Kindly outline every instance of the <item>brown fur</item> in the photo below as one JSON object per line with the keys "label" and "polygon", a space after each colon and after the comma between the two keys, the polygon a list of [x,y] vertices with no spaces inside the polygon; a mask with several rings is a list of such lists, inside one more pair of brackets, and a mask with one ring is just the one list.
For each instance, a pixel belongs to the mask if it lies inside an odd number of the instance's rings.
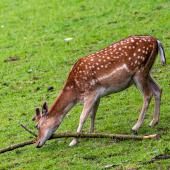
{"label": "brown fur", "polygon": [[[152,126],[156,124],[159,120],[160,104],[161,91],[158,85],[155,83],[150,75],[150,71],[152,66],[154,62],[159,49],[160,50],[157,39],[153,37],[149,36],[132,36],[115,43],[93,54],[91,54],[78,60],[73,67],[70,73],[63,89],[59,96],[52,106],[43,120],[48,127],[40,128],[41,134],[38,138],[39,142],[44,134],[45,134],[42,129],[47,129],[57,122],[54,128],[52,129],[56,129],[62,121],[63,118],[66,114],[76,103],[80,101],[84,103],[84,107],[80,118],[80,122],[78,127],[77,132],[81,132],[84,123],[90,113],[91,113],[91,132],[95,131],[94,130],[94,121],[97,110],[100,100],[100,98],[111,93],[120,91],[128,88],[131,84],[135,84],[143,94],[144,102],[142,109],[137,122],[132,129],[136,132],[142,124],[151,98],[154,94],[155,102],[155,109],[152,122],[149,124]],[[73,139],[70,146],[77,144],[77,139]],[[160,56],[163,57],[165,60],[165,56]],[[40,125],[43,125],[42,121]]]}

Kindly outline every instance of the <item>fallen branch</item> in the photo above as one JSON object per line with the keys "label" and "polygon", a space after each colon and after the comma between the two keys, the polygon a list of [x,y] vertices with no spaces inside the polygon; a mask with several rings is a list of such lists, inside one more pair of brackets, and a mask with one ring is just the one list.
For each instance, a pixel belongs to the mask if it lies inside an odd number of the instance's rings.
{"label": "fallen branch", "polygon": [[159,139],[160,137],[160,135],[156,134],[144,136],[139,136],[129,135],[119,134],[115,134],[99,133],[69,133],[65,132],[67,133],[54,134],[50,139],[63,138],[73,137],[80,138],[107,138],[121,140],[136,140],[151,139]]}
{"label": "fallen branch", "polygon": [[[155,134],[142,136],[131,135],[119,134],[115,134],[99,133],[69,133],[68,132],[64,133],[55,134],[49,139],[64,138],[72,137],[81,138],[108,138],[122,140],[126,140],[128,139],[135,140],[152,139],[159,139],[160,137],[160,135],[159,134]],[[21,124],[22,129],[23,128],[28,132],[34,136],[36,137],[38,136],[24,125]]]}
{"label": "fallen branch", "polygon": [[10,151],[14,150],[18,148],[25,147],[23,146],[34,144],[35,142],[35,140],[31,140],[29,141],[28,141],[21,143],[10,146],[9,147],[0,149],[0,154]]}
{"label": "fallen branch", "polygon": [[[62,138],[76,137],[77,138],[106,138],[122,140],[135,140],[152,139],[159,139],[161,135],[155,134],[143,136],[128,135],[120,134],[115,134],[99,133],[68,133],[68,132],[66,133],[54,134],[49,140],[53,139]],[[18,148],[23,147],[27,145],[30,145],[35,143],[35,140],[31,140],[22,143],[16,144],[6,148],[0,149],[0,154],[5,152],[13,150]],[[31,134],[36,137],[37,135],[26,127],[27,126],[21,125],[25,130]]]}

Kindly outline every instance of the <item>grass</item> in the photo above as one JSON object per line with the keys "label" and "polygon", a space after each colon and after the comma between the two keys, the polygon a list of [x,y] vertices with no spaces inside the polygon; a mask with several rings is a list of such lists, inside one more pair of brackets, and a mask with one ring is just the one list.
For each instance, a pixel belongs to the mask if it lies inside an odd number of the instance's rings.
{"label": "grass", "polygon": [[[18,150],[0,155],[0,169],[15,169],[19,170],[26,169],[34,170],[39,169],[102,169],[109,164],[114,164],[113,169],[166,169],[170,168],[170,160],[165,160],[146,165],[140,163],[149,160],[156,155],[170,152],[170,130],[169,126],[170,118],[169,114],[170,96],[169,90],[170,86],[170,81],[169,77],[170,69],[169,60],[170,50],[170,11],[170,2],[167,0],[132,1],[128,0],[93,0],[89,1],[77,0],[52,0],[48,2],[44,0],[29,0],[25,1],[21,0],[1,0],[0,5],[0,106],[0,148],[29,139],[29,135],[19,127],[21,122],[31,127],[35,126],[31,119],[34,114],[35,107],[42,105],[42,102],[46,100],[51,105],[61,90],[66,79],[69,71],[76,60],[83,56],[99,50],[114,42],[130,35],[139,34],[149,34],[158,38],[163,44],[165,49],[167,60],[167,65],[163,68],[160,63],[160,59],[157,60],[152,71],[153,76],[163,89],[160,123],[153,129],[148,127],[153,109],[153,101],[151,104],[144,124],[139,131],[140,134],[160,133],[162,136],[159,141],[154,140],[144,141],[128,141],[116,142],[104,139],[82,139],[78,146],[71,148],[68,145],[71,139],[62,139],[47,142],[43,148],[37,149],[33,146],[29,146]],[[96,120],[96,131],[100,132],[117,133],[124,133],[131,134],[130,130],[138,117],[138,113],[142,104],[142,98],[139,92],[133,86],[125,91],[103,98],[100,105]],[[58,131],[75,131],[77,127],[82,106],[78,105],[70,112],[61,125]],[[12,62],[3,62],[10,56],[18,56],[19,60]],[[72,41],[68,43],[63,41],[68,37],[73,37]],[[54,85],[54,91],[48,93],[47,88]],[[88,131],[89,125],[89,119],[84,127],[84,131]]]}

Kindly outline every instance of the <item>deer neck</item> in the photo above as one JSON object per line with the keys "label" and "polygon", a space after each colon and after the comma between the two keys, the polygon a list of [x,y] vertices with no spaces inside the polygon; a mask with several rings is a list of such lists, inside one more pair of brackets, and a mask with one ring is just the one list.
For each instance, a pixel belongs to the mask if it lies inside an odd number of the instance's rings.
{"label": "deer neck", "polygon": [[69,111],[76,103],[76,98],[75,93],[73,89],[70,89],[64,88],[61,92],[59,96],[55,101],[49,111],[49,116],[54,117],[56,116],[61,118],[62,119]]}

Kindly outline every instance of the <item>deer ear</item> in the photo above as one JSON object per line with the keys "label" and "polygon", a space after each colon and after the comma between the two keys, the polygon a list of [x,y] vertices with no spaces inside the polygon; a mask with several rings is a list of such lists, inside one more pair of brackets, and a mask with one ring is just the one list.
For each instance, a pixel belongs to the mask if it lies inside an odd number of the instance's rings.
{"label": "deer ear", "polygon": [[35,113],[36,111],[36,115],[32,118],[33,121],[38,120],[42,117],[41,116],[40,109],[38,108],[36,108]]}
{"label": "deer ear", "polygon": [[39,108],[36,108],[35,112],[36,110],[36,116],[40,116],[41,115],[40,110]]}
{"label": "deer ear", "polygon": [[48,114],[48,107],[47,102],[44,102],[43,106],[42,107],[42,111],[44,114]]}

